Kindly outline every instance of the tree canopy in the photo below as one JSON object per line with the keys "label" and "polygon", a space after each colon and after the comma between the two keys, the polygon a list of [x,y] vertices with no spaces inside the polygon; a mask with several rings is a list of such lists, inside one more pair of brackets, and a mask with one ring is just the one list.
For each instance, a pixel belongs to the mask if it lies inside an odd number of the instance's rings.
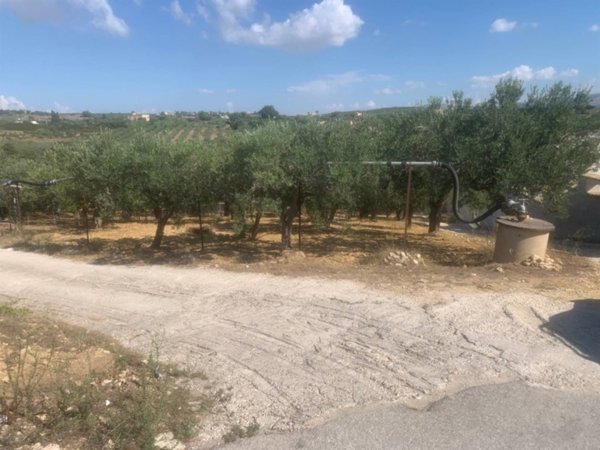
{"label": "tree canopy", "polygon": [[[240,119],[240,127],[213,141],[172,141],[164,134],[152,134],[137,128],[127,139],[106,131],[71,144],[62,144],[41,153],[27,152],[9,141],[0,147],[0,179],[19,177],[69,177],[71,181],[51,192],[27,193],[28,207],[54,211],[59,207],[74,210],[93,211],[94,215],[109,218],[118,213],[124,218],[134,212],[151,210],[158,226],[151,247],[160,247],[167,222],[175,216],[200,212],[203,206],[223,202],[232,213],[240,236],[256,237],[262,216],[269,211],[280,218],[283,247],[291,246],[291,223],[303,208],[314,222],[326,227],[338,211],[367,217],[384,212],[400,216],[405,207],[407,173],[405,169],[363,165],[360,161],[442,161],[452,164],[460,173],[462,200],[473,205],[494,203],[508,196],[535,198],[557,211],[564,205],[568,191],[587,168],[599,159],[597,140],[591,131],[599,126],[589,107],[589,91],[560,83],[526,92],[522,81],[507,79],[499,82],[487,100],[477,104],[458,91],[448,100],[433,98],[425,106],[391,114],[357,117],[318,117],[272,120],[279,115],[271,104],[258,111],[261,118],[240,114],[230,116],[231,124]],[[439,226],[442,210],[452,188],[451,179],[445,171],[432,168],[413,171],[412,211],[428,212],[431,232]],[[10,203],[5,196],[0,199],[0,207],[7,209]]]}

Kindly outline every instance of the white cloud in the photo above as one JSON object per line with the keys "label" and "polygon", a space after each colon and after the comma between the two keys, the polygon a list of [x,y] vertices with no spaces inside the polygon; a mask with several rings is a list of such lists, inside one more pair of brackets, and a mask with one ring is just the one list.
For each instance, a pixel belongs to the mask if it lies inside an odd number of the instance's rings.
{"label": "white cloud", "polygon": [[594,32],[600,32],[600,24],[592,24],[594,25],[590,26],[589,31]]}
{"label": "white cloud", "polygon": [[368,75],[369,80],[377,82],[384,82],[391,81],[392,79],[392,77],[388,75],[382,74],[370,74],[372,75]]}
{"label": "white cloud", "polygon": [[116,36],[124,37],[129,34],[129,28],[125,21],[115,15],[108,1],[109,0],[0,0],[0,6],[6,6],[19,16],[27,20],[33,20],[57,22],[64,18],[67,12],[73,11],[78,12],[83,12],[90,17],[90,22],[93,26]]}
{"label": "white cloud", "polygon": [[[521,65],[513,69],[500,74],[485,76],[475,76],[471,78],[475,85],[490,85],[496,83],[502,79],[512,77],[523,81],[540,80],[548,80],[556,78],[557,73],[556,69],[550,66],[536,71],[527,65]],[[567,71],[567,72],[571,73],[573,72]]]}
{"label": "white cloud", "polygon": [[234,111],[234,106],[233,102],[229,101],[226,104],[226,106],[228,113],[233,113]]}
{"label": "white cloud", "polygon": [[344,111],[345,109],[345,105],[342,103],[336,103],[328,105],[327,105],[326,109],[330,111]]}
{"label": "white cloud", "polygon": [[77,8],[87,10],[92,16],[91,23],[96,27],[117,36],[124,37],[129,34],[129,28],[125,21],[115,15],[110,5],[107,0],[67,0],[67,2]]}
{"label": "white cloud", "polygon": [[373,94],[380,95],[398,95],[402,93],[402,91],[401,90],[396,88],[386,87],[387,88],[380,89],[376,89]]}
{"label": "white cloud", "polygon": [[61,19],[63,15],[63,8],[58,0],[0,0],[0,6],[5,6],[12,10],[16,14],[22,18],[28,20],[51,21],[56,21]]}
{"label": "white cloud", "polygon": [[[286,90],[291,93],[300,93],[320,95],[330,94],[359,83],[372,84],[376,84],[391,81],[392,77],[382,74],[366,74],[356,71],[349,71],[344,73],[328,75],[322,78],[314,80],[301,84],[289,86]],[[375,89],[373,92],[378,95],[390,95],[396,93],[400,93],[400,91],[392,88],[385,88],[383,89]]]}
{"label": "white cloud", "polygon": [[219,18],[219,27],[222,38],[230,43],[266,46],[295,51],[312,51],[334,46],[342,46],[347,40],[356,37],[363,23],[362,19],[353,13],[351,7],[345,4],[343,0],[323,0],[301,11],[293,13],[285,20],[281,22],[272,22],[267,15],[261,23],[242,24],[251,20],[255,11],[257,0],[212,0],[212,4]]}
{"label": "white cloud", "polygon": [[203,95],[210,95],[214,94],[214,91],[209,89],[204,88],[200,88],[199,90],[198,88],[198,92]]}
{"label": "white cloud", "polygon": [[369,109],[373,109],[377,107],[377,105],[375,101],[371,100],[369,100],[366,105],[367,108]]}
{"label": "white cloud", "polygon": [[493,21],[490,27],[490,32],[509,32],[516,28],[517,22],[515,21],[510,21],[504,18],[500,18]]}
{"label": "white cloud", "polygon": [[169,11],[176,20],[180,21],[186,25],[190,26],[192,23],[192,19],[190,15],[184,12],[178,0],[173,0],[169,7]]}
{"label": "white cloud", "polygon": [[340,88],[353,84],[362,82],[365,79],[356,72],[348,72],[338,75],[330,75],[319,80],[314,80],[307,83],[288,87],[288,92],[299,92],[307,94],[326,94],[334,91]]}
{"label": "white cloud", "polygon": [[210,14],[208,9],[205,5],[201,4],[197,4],[196,6],[196,10],[199,16],[205,20],[207,22],[210,18]]}
{"label": "white cloud", "polygon": [[409,81],[411,80],[407,81],[403,84],[409,89],[424,89],[426,88],[426,84],[422,81]]}
{"label": "white cloud", "polygon": [[233,88],[229,88],[224,91],[228,94],[233,94],[237,93],[237,89]]}
{"label": "white cloud", "polygon": [[548,80],[552,79],[556,76],[557,72],[554,68],[550,66],[551,67],[544,68],[534,73],[534,77],[541,80]]}
{"label": "white cloud", "polygon": [[321,94],[331,93],[342,87],[357,83],[364,81],[364,78],[357,72],[351,71],[343,74],[335,75],[330,75],[324,78],[311,81],[304,84],[292,86],[288,87],[287,91],[293,93],[298,92],[298,93]]}
{"label": "white cloud", "polygon": [[13,96],[8,96],[0,95],[0,110],[25,110],[26,108],[23,102],[22,102]]}
{"label": "white cloud", "polygon": [[576,76],[579,74],[579,70],[577,69],[570,69],[563,71],[559,74],[563,77],[567,77],[567,78]]}
{"label": "white cloud", "polygon": [[57,112],[65,114],[74,112],[72,111],[74,110],[70,107],[62,104],[56,101],[54,102],[53,103],[53,110]]}

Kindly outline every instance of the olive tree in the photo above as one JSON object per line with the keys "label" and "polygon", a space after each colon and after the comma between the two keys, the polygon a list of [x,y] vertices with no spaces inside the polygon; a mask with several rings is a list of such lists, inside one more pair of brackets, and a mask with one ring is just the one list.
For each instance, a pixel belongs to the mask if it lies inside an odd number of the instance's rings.
{"label": "olive tree", "polygon": [[512,79],[500,81],[488,101],[478,107],[479,122],[475,138],[476,144],[470,153],[461,153],[469,188],[485,191],[491,199],[500,199],[507,195],[540,199],[553,210],[560,210],[564,205],[569,188],[576,183],[585,169],[598,159],[598,152],[591,139],[588,123],[589,92],[560,83],[541,89],[533,88],[523,100],[525,92],[522,82]]}
{"label": "olive tree", "polygon": [[152,211],[157,221],[157,226],[151,248],[157,249],[161,245],[166,224],[175,213],[182,212],[188,203],[193,184],[191,157],[193,150],[192,146],[182,143],[173,143],[159,136],[140,134],[127,146],[121,171],[124,182],[123,188],[141,201],[144,206]]}

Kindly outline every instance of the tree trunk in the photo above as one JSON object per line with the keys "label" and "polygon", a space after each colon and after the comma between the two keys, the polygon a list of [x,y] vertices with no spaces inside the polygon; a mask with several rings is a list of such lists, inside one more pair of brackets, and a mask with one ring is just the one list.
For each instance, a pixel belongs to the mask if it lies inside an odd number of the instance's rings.
{"label": "tree trunk", "polygon": [[336,208],[332,208],[329,212],[327,219],[327,223],[326,225],[328,229],[334,221],[337,210]]}
{"label": "tree trunk", "polygon": [[443,199],[438,199],[430,200],[429,204],[430,208],[429,217],[429,222],[428,233],[434,233],[438,231],[440,226],[441,220],[441,213],[445,198],[441,198]]}
{"label": "tree trunk", "polygon": [[202,210],[200,202],[198,202],[198,214],[199,222],[200,234],[201,250],[204,250],[204,234],[203,225],[202,214]]}
{"label": "tree trunk", "polygon": [[282,206],[282,210],[280,218],[281,222],[281,228],[282,246],[285,250],[291,248],[291,239],[292,227],[295,218],[298,212],[298,208],[302,207],[302,199],[299,195],[299,192],[295,190],[293,196],[288,202],[284,202]]}
{"label": "tree trunk", "polygon": [[[409,205],[408,220],[408,227],[409,229],[412,225],[412,220],[414,216],[414,202],[411,202],[410,207]],[[406,212],[404,212],[404,215],[406,216]]]}
{"label": "tree trunk", "polygon": [[291,248],[291,238],[292,226],[295,218],[297,214],[297,202],[293,201],[292,203],[284,207],[281,216],[281,228],[282,246],[285,250]]}
{"label": "tree trunk", "polygon": [[395,217],[397,221],[404,220],[405,216],[405,208],[400,207],[396,207],[398,208],[395,208]]}
{"label": "tree trunk", "polygon": [[156,249],[160,248],[164,234],[164,230],[167,223],[171,215],[171,213],[163,211],[161,208],[154,208],[154,214],[157,220],[157,226],[154,238],[150,248]]}
{"label": "tree trunk", "polygon": [[251,240],[255,240],[257,236],[258,232],[258,229],[262,215],[262,212],[258,211],[257,211],[254,216],[253,224],[252,225],[250,231]]}

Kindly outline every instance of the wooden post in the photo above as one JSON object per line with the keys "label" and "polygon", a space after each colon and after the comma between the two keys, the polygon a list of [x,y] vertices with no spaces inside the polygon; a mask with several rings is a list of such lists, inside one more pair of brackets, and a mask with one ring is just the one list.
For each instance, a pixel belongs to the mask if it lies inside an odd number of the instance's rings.
{"label": "wooden post", "polygon": [[22,231],[22,220],[21,205],[20,190],[20,186],[18,183],[15,188],[16,189],[15,198],[15,224],[17,233],[21,233]]}
{"label": "wooden post", "polygon": [[84,196],[82,196],[82,211],[84,215],[84,223],[86,234],[86,239],[88,246],[90,242],[89,235],[89,227],[88,214],[88,210],[86,200]]}
{"label": "wooden post", "polygon": [[405,221],[405,226],[404,233],[405,243],[408,243],[408,230],[410,222],[410,206],[411,200],[412,178],[412,171],[413,167],[408,165],[408,176],[407,189],[406,198]]}
{"label": "wooden post", "polygon": [[204,250],[204,245],[203,228],[202,213],[201,204],[199,201],[198,206],[199,221],[200,231],[200,236],[201,246],[201,250]]}
{"label": "wooden post", "polygon": [[302,205],[301,200],[301,185],[299,182],[298,187],[297,197],[298,219],[298,224],[299,228],[298,233],[298,246],[299,250],[301,250],[302,244],[302,213],[301,209]]}

